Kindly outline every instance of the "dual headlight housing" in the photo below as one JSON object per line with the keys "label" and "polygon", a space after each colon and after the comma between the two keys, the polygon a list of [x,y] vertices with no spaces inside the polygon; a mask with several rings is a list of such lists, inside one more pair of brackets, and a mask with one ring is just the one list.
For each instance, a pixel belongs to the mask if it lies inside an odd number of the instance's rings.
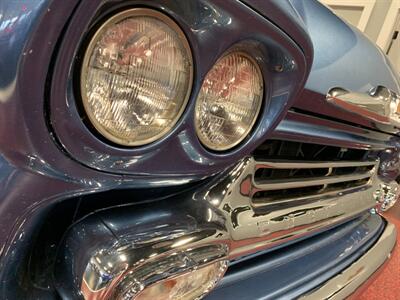
{"label": "dual headlight housing", "polygon": [[[165,15],[152,9],[137,8],[121,12],[106,20],[93,36],[84,54],[80,82],[84,110],[95,129],[108,140],[123,146],[142,146],[158,140],[167,135],[177,123],[184,111],[190,96],[193,80],[193,60],[189,44],[183,32],[175,22]],[[254,125],[260,111],[263,95],[263,79],[258,64],[247,54],[237,51],[231,51],[220,58],[205,77],[195,104],[195,128],[200,141],[209,149],[218,151],[227,150],[237,145],[246,138]]]}

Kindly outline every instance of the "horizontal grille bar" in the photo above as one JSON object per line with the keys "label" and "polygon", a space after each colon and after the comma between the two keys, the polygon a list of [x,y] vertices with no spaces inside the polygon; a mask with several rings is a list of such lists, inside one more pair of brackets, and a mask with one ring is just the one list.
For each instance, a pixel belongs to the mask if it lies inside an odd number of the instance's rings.
{"label": "horizontal grille bar", "polygon": [[262,158],[258,157],[254,162],[253,187],[251,194],[253,208],[259,210],[267,210],[278,205],[282,208],[287,207],[293,207],[297,205],[308,203],[328,197],[336,197],[344,193],[354,192],[356,188],[358,189],[367,188],[375,173],[378,160],[317,160],[313,161],[309,160],[302,160],[298,158],[290,159],[273,159],[266,157]]}
{"label": "horizontal grille bar", "polygon": [[319,177],[299,179],[286,179],[264,180],[256,182],[255,187],[258,189],[266,191],[269,190],[274,190],[289,189],[294,188],[316,186],[321,185],[325,185],[350,181],[354,181],[363,179],[371,177],[371,172],[366,172],[360,173],[356,173],[349,175],[338,175]]}
{"label": "horizontal grille bar", "polygon": [[287,169],[302,169],[325,168],[330,168],[351,167],[374,166],[376,163],[376,161],[332,161],[328,162],[320,161],[298,161],[276,160],[271,160],[265,161],[261,160],[257,160],[256,169],[264,168]]}
{"label": "horizontal grille bar", "polygon": [[327,199],[334,197],[338,197],[338,192],[342,195],[350,194],[358,191],[358,192],[370,189],[372,185],[364,184],[355,187],[340,189],[339,191],[335,189],[324,188],[319,190],[319,192],[305,193],[297,195],[292,195],[289,197],[281,198],[280,196],[277,200],[272,197],[266,198],[253,198],[252,207],[257,210],[261,209],[263,212],[295,207],[297,206],[311,204],[315,202],[316,200]]}

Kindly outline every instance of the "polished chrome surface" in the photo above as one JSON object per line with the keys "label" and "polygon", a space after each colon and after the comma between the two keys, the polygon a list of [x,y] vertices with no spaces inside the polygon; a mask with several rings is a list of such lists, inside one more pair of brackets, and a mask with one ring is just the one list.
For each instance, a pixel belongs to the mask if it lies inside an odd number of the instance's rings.
{"label": "polished chrome surface", "polygon": [[363,256],[349,267],[319,287],[311,291],[299,299],[308,299],[312,300],[327,299],[343,299],[352,294],[355,290],[372,276],[375,271],[388,259],[389,259],[396,243],[396,229],[394,225],[389,223],[379,239]]}
{"label": "polished chrome surface", "polygon": [[[378,161],[331,161],[317,162],[295,161],[268,161],[247,157],[230,170],[199,190],[180,207],[175,207],[176,211],[183,212],[184,217],[172,223],[167,223],[160,218],[159,225],[153,220],[153,226],[143,231],[136,227],[134,232],[110,249],[99,249],[91,258],[86,268],[80,288],[86,299],[102,299],[121,294],[134,295],[153,283],[178,276],[185,272],[216,262],[221,262],[221,269],[228,260],[236,259],[256,252],[306,235],[344,221],[375,206],[376,202],[373,194],[379,186],[379,181],[376,175]],[[295,177],[271,183],[257,181],[256,171],[269,168],[274,169],[296,168],[303,169],[327,169],[326,177],[304,179]],[[328,190],[292,198],[265,201],[261,198],[254,199],[255,194],[261,191],[282,190],[305,185],[320,184]],[[364,171],[351,175],[331,176],[334,169],[349,168],[363,168]],[[365,179],[359,185],[341,188],[328,189],[329,185],[351,181]]]}
{"label": "polished chrome surface", "polygon": [[327,95],[327,101],[345,110],[370,119],[376,122],[384,124],[390,124],[400,126],[400,119],[398,107],[400,103],[400,96],[387,88],[382,86],[378,86],[367,93],[351,92],[341,88],[332,88]]}
{"label": "polished chrome surface", "polygon": [[305,178],[300,181],[297,179],[283,179],[271,180],[267,183],[260,182],[256,184],[256,188],[262,190],[276,190],[296,188],[315,186],[320,185],[324,185],[343,182],[347,181],[351,181],[363,179],[372,177],[370,172],[365,172],[363,173],[356,173],[351,175],[335,176],[329,175],[320,177],[310,178]]}
{"label": "polished chrome surface", "polygon": [[324,168],[329,168],[350,167],[358,167],[375,165],[376,161],[296,161],[274,160],[269,160],[267,161],[259,160],[256,168],[268,168],[285,169],[289,169],[293,168],[300,169]]}
{"label": "polished chrome surface", "polygon": [[[321,170],[325,173],[321,176],[305,176],[292,178],[292,177],[268,180],[255,178],[254,183],[253,193],[261,190],[265,191],[300,188],[323,185],[327,187],[329,184],[342,183],[364,179],[368,179],[372,177],[377,160],[367,161],[362,162],[354,161],[328,162],[278,162],[268,161],[256,162],[255,170],[270,169],[279,169],[296,170],[300,169],[317,170]],[[351,167],[372,167],[369,169],[365,169],[361,171],[357,171],[341,175],[332,175],[334,171],[343,170]]]}
{"label": "polished chrome surface", "polygon": [[[85,271],[81,289],[85,299],[133,299],[148,286],[161,281],[167,278],[172,278],[187,272],[193,272],[200,268],[214,263],[218,263],[218,276],[208,286],[204,287],[202,294],[206,293],[213,288],[226,271],[228,263],[226,259],[228,250],[227,246],[222,244],[214,244],[192,248],[180,249],[186,244],[195,242],[196,235],[183,237],[172,242],[160,243],[155,247],[150,241],[147,247],[139,248],[135,248],[131,246],[123,247],[106,251],[102,250],[96,255],[92,257]],[[138,256],[143,257],[138,260]]]}
{"label": "polished chrome surface", "polygon": [[383,212],[388,210],[389,209],[394,205],[400,196],[400,189],[399,184],[395,181],[393,181],[389,183],[382,183],[380,184],[378,189],[375,191],[374,196],[377,203],[377,207],[379,211]]}
{"label": "polished chrome surface", "polygon": [[[305,183],[304,178],[290,179],[289,183],[283,180],[278,183],[270,184],[266,183],[258,184],[254,176],[257,170],[264,168],[279,167],[283,168],[296,166],[297,162],[283,162],[280,167],[278,162],[257,161],[253,158],[249,157],[240,162],[227,176],[204,192],[197,194],[197,198],[204,199],[220,210],[226,219],[226,226],[232,240],[230,258],[235,258],[300,237],[309,233],[347,219],[374,206],[375,201],[372,195],[378,186],[376,172],[378,161],[362,162],[332,162],[310,163],[299,161],[299,166],[304,168],[311,165],[316,168],[330,166],[330,168],[342,166],[369,166],[373,167],[362,175],[346,176],[339,176],[329,179],[329,175],[312,183],[327,185],[331,182],[347,181],[361,178],[367,178],[364,184],[348,188],[330,190],[325,193],[318,193],[291,198],[286,198],[275,201],[264,201],[253,198],[256,193],[269,188],[283,190],[293,187],[302,187]],[[313,178],[308,181],[313,182]]]}
{"label": "polished chrome surface", "polygon": [[209,228],[192,232],[171,228],[170,234],[159,236],[160,228],[152,228],[147,232],[140,232],[135,236],[127,237],[125,241],[108,249],[100,249],[92,256],[85,269],[81,285],[81,293],[85,299],[133,299],[148,286],[166,279],[170,279],[214,263],[219,263],[219,276],[204,289],[204,293],[211,289],[223,275],[227,267],[229,246],[224,240],[225,233],[210,224]]}
{"label": "polished chrome surface", "polygon": [[[293,204],[299,202],[300,200],[304,203],[307,199],[312,199],[319,197],[350,192],[353,188],[368,187],[371,185],[371,180],[376,170],[377,160],[370,161],[350,161],[306,162],[264,161],[255,163],[255,174],[250,194],[253,198],[252,203],[254,208],[261,208],[268,205],[272,206]],[[260,176],[256,176],[257,172],[271,169],[284,169],[293,175],[277,179],[265,179]],[[294,176],[298,171],[304,169],[311,172],[318,171],[320,176],[311,176],[307,173],[300,176]],[[274,194],[270,195],[269,191],[279,191],[286,190],[286,193]],[[260,197],[255,197],[259,192],[263,192]],[[314,189],[305,190],[308,186]],[[337,176],[337,172],[343,173]]]}

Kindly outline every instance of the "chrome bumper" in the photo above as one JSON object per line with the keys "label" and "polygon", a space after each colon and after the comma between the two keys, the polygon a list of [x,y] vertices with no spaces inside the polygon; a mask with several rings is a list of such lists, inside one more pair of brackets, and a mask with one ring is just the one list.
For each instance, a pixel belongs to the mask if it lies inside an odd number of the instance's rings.
{"label": "chrome bumper", "polygon": [[344,299],[353,293],[377,271],[391,256],[391,254],[396,244],[397,231],[394,225],[390,223],[388,223],[384,231],[376,243],[359,259],[342,272],[320,286],[301,297],[300,299],[320,300],[321,299]]}
{"label": "chrome bumper", "polygon": [[[64,251],[59,254],[58,290],[62,295],[69,296],[85,295],[86,299],[108,299],[121,291],[134,295],[139,294],[145,288],[163,280],[215,263],[226,266],[228,261],[237,261],[260,252],[328,229],[366,212],[375,205],[374,192],[380,185],[376,173],[378,161],[366,162],[351,162],[357,165],[367,165],[368,169],[355,175],[356,179],[368,178],[363,185],[352,188],[328,190],[311,196],[255,203],[253,195],[261,190],[287,189],[305,184],[327,186],[349,180],[355,180],[352,176],[330,176],[332,168],[348,168],[348,163],[329,162],[322,165],[329,171],[326,177],[303,181],[295,179],[289,180],[290,184],[273,181],[257,182],[254,176],[256,171],[263,168],[288,168],[287,164],[268,162],[259,162],[251,158],[246,158],[230,171],[200,188],[169,200],[150,205],[136,205],[102,211],[75,225],[65,241]],[[321,168],[321,163],[308,162],[295,165],[298,168]],[[179,259],[174,260],[177,266],[165,263],[168,259],[176,256],[186,263],[181,264]],[[329,289],[322,287],[316,297],[320,299],[320,295],[329,295]],[[349,287],[355,286],[365,277],[350,277],[354,282]],[[167,271],[158,273],[156,266],[164,265]],[[365,267],[361,269],[356,267],[359,273],[370,273]],[[200,253],[201,259],[193,259]]]}

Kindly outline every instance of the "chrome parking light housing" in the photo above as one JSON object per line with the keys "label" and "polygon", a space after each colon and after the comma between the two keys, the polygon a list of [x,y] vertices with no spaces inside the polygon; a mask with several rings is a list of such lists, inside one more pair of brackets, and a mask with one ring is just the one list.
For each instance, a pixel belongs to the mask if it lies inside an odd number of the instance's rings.
{"label": "chrome parking light housing", "polygon": [[[170,241],[136,249],[131,245],[124,246],[111,250],[102,250],[90,259],[84,274],[81,289],[85,299],[189,299],[199,299],[213,288],[223,276],[227,268],[228,263],[227,259],[228,249],[227,245],[221,244],[212,244],[191,248],[181,248],[190,243],[196,243],[197,239],[202,238],[201,234],[193,234]],[[163,294],[158,293],[157,285],[162,285],[159,289]],[[138,260],[138,256],[143,257]]]}

